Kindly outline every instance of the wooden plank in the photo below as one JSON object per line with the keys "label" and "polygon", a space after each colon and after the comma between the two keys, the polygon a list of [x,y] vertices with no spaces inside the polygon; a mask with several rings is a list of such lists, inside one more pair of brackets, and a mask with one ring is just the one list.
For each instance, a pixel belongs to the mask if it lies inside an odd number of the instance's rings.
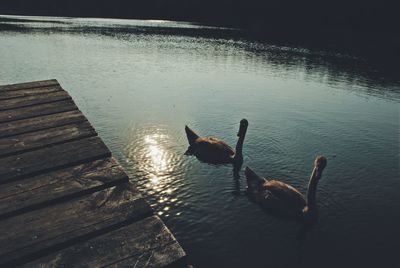
{"label": "wooden plank", "polygon": [[46,87],[32,88],[16,90],[6,90],[0,91],[0,100],[12,99],[15,98],[24,97],[41,94],[49,93],[54,92],[60,91],[63,89],[59,86],[49,86],[51,87]]}
{"label": "wooden plank", "polygon": [[58,81],[55,79],[51,79],[53,80],[46,80],[30,82],[24,83],[12,84],[0,86],[0,90],[15,90],[33,88],[50,86],[59,85]]}
{"label": "wooden plank", "polygon": [[4,123],[0,123],[0,138],[6,137],[39,130],[66,125],[67,124],[77,123],[79,122],[86,121],[86,119],[82,113],[78,110],[71,111],[42,116],[26,119],[9,122]]}
{"label": "wooden plank", "polygon": [[174,264],[184,264],[185,260],[185,253],[181,248],[171,233],[157,216],[152,216],[131,224],[122,228],[70,247],[25,265],[25,267],[101,267],[109,266],[118,267],[162,267],[166,266],[170,267]]}
{"label": "wooden plank", "polygon": [[70,95],[65,91],[56,91],[58,92],[54,92],[43,94],[30,96],[18,98],[14,98],[6,100],[0,100],[0,111],[14,109],[29,106],[46,103],[50,103],[52,102],[64,100],[71,99]]}
{"label": "wooden plank", "polygon": [[67,100],[37,105],[21,108],[13,110],[0,111],[0,123],[8,122],[23,119],[30,118],[43,115],[47,115],[57,113],[69,111],[76,110],[78,109],[71,99]]}
{"label": "wooden plank", "polygon": [[0,184],[2,184],[14,180],[23,178],[28,176],[32,176],[51,171],[58,168],[62,168],[111,156],[110,152],[106,146],[99,137],[90,137],[53,146],[6,157],[0,158]]}
{"label": "wooden plank", "polygon": [[96,191],[124,182],[128,182],[128,177],[119,164],[112,158],[97,160],[67,168],[28,178],[21,181],[12,182],[5,184],[0,187],[0,219],[19,214],[51,204],[92,192]]}
{"label": "wooden plank", "polygon": [[187,264],[187,259],[186,254],[178,242],[177,241],[162,247],[158,247],[151,250],[138,256],[137,255],[120,261],[114,264],[113,266],[120,267],[131,267],[136,265],[136,267],[157,267],[180,268],[188,268],[192,267]]}
{"label": "wooden plank", "polygon": [[65,202],[23,214],[0,221],[0,266],[14,266],[66,247],[116,229],[133,222],[145,218],[151,214],[151,209],[148,204],[142,197],[138,191],[129,183],[124,183],[98,192]]}
{"label": "wooden plank", "polygon": [[0,157],[8,156],[9,155],[19,153],[30,150],[40,148],[46,146],[60,143],[72,140],[89,137],[97,135],[96,131],[93,128],[88,121],[81,122],[67,125],[43,130],[34,132],[26,133],[5,138],[0,138]]}

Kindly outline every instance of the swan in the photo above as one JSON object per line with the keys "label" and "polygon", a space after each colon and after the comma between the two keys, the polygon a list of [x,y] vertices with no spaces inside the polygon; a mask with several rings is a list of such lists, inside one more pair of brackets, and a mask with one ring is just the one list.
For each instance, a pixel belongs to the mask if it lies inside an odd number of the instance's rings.
{"label": "swan", "polygon": [[322,173],[327,164],[327,159],[322,156],[317,156],[314,162],[314,167],[311,176],[310,176],[306,198],[295,188],[282,182],[275,180],[267,180],[259,176],[252,170],[248,167],[246,167],[245,171],[248,187],[248,192],[254,201],[261,204],[261,206],[282,216],[287,216],[293,218],[293,217],[307,219],[313,219],[316,215],[316,193],[317,185],[322,175]]}
{"label": "swan", "polygon": [[204,162],[216,164],[226,164],[231,163],[240,168],[243,162],[243,158],[242,151],[244,140],[248,125],[248,121],[245,119],[240,120],[240,126],[238,134],[237,133],[238,138],[235,151],[229,145],[222,141],[216,138],[212,137],[200,137],[191,129],[187,126],[185,126],[185,130],[189,144],[190,145],[188,149],[185,154],[188,155],[195,155],[199,159]]}

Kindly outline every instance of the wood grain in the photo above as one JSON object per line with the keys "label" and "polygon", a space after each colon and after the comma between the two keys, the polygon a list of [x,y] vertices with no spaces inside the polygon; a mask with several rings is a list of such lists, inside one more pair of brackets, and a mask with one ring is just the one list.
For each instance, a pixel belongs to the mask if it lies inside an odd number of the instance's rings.
{"label": "wood grain", "polygon": [[106,266],[121,267],[174,267],[182,267],[185,263],[186,255],[171,233],[157,216],[152,216],[109,233],[75,245],[25,265],[25,267],[43,267],[47,266],[56,267],[102,267]]}
{"label": "wood grain", "polygon": [[0,157],[8,156],[8,155],[20,153],[31,150],[51,145],[55,145],[61,143],[69,141],[93,136],[97,135],[96,131],[92,127],[89,122],[86,121],[48,129],[38,131],[34,132],[26,133],[6,138],[0,138]]}
{"label": "wood grain", "polygon": [[0,184],[29,176],[33,176],[60,168],[62,168],[111,156],[110,152],[106,146],[99,137],[90,137],[57,145],[15,155],[0,158]]}
{"label": "wood grain", "polygon": [[2,90],[0,94],[0,100],[12,99],[14,98],[25,97],[35,95],[48,93],[62,91],[62,88],[58,85],[54,86],[44,87],[33,88],[31,88],[16,90]]}
{"label": "wood grain", "polygon": [[16,135],[24,133],[28,133],[34,131],[71,124],[86,121],[86,119],[82,113],[78,110],[69,111],[53,114],[41,116],[25,119],[3,123],[0,123],[0,138]]}
{"label": "wood grain", "polygon": [[137,190],[130,183],[124,183],[101,191],[62,203],[37,210],[0,221],[0,266],[12,266],[20,264],[38,256],[58,250],[113,230],[113,228],[117,229],[132,222],[145,218],[151,213],[150,207]]}
{"label": "wood grain", "polygon": [[44,115],[48,115],[63,112],[70,111],[78,109],[75,104],[72,100],[63,100],[65,101],[60,101],[43,104],[37,105],[11,110],[0,111],[0,123],[8,122],[23,119],[31,118]]}
{"label": "wood grain", "polygon": [[12,182],[5,184],[0,187],[0,219],[43,207],[47,205],[51,204],[92,192],[124,182],[128,182],[128,177],[119,164],[112,158],[97,160],[67,168],[28,178],[20,181]]}
{"label": "wood grain", "polygon": [[29,106],[46,103],[50,103],[52,102],[64,100],[71,99],[70,95],[65,91],[56,91],[58,92],[54,92],[43,94],[18,98],[14,98],[5,100],[0,100],[0,111],[14,109]]}
{"label": "wood grain", "polygon": [[45,80],[29,82],[24,83],[12,84],[0,86],[0,91],[3,90],[16,90],[25,89],[42,87],[59,85],[58,81],[56,79],[53,79],[49,80]]}

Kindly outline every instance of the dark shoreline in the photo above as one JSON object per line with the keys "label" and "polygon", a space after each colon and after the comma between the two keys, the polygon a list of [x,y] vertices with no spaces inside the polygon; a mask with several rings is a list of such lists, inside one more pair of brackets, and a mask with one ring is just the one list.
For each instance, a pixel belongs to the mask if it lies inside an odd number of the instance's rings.
{"label": "dark shoreline", "polygon": [[[284,45],[298,45],[313,49],[333,50],[339,53],[350,54],[370,58],[376,62],[384,62],[394,60],[391,54],[396,53],[397,48],[400,47],[400,38],[393,26],[387,27],[385,26],[368,28],[339,26],[337,27],[321,27],[317,25],[282,25],[276,28],[273,26],[266,27],[264,22],[246,24],[229,20],[225,21],[212,21],[201,19],[194,19],[163,16],[158,17],[148,16],[129,17],[123,16],[107,16],[86,15],[88,16],[43,12],[33,12],[29,13],[23,12],[0,12],[1,15],[20,16],[46,16],[80,18],[136,19],[161,19],[191,23],[215,27],[225,27],[239,29],[245,37],[259,41],[270,41]],[[377,54],[376,50],[381,50]],[[389,58],[384,59],[385,55]]]}
{"label": "dark shoreline", "polygon": [[[302,47],[310,51],[310,53],[323,54],[327,57],[332,58],[333,64],[340,64],[336,58],[339,56],[350,58],[354,57],[359,59],[361,64],[367,69],[374,70],[373,76],[379,79],[384,79],[385,83],[394,84],[398,84],[400,80],[396,67],[399,59],[398,50],[400,46],[400,36],[388,31],[383,32],[362,30],[357,31],[350,29],[305,29],[296,31],[292,29],[279,29],[273,31],[264,29],[232,28],[189,29],[181,28],[177,29],[157,28],[160,34],[167,34],[209,37],[213,38],[218,37],[235,40],[239,39],[254,40],[260,42],[289,47]],[[15,25],[8,23],[19,22],[47,22],[65,24],[67,22],[55,22],[47,20],[31,20],[28,18],[0,18],[0,31],[29,31],[33,30],[23,26]],[[229,25],[216,25],[198,22],[185,22],[213,27],[229,27]],[[132,29],[126,28],[126,32],[138,32],[147,30],[138,28]],[[30,15],[0,14],[6,16],[47,16],[45,15]],[[100,30],[105,33],[113,32],[112,29],[105,28]],[[362,66],[354,66],[358,69],[364,69]],[[120,18],[105,18],[108,19],[122,19]],[[69,17],[72,18],[83,18],[81,17]],[[99,18],[97,17],[86,17],[89,18]]]}

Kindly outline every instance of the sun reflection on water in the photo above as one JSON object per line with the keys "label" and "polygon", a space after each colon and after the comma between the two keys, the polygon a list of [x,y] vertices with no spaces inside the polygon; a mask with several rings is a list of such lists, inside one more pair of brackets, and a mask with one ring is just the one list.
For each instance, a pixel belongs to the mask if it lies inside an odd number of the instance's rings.
{"label": "sun reflection on water", "polygon": [[[150,199],[151,205],[157,212],[157,214],[164,217],[168,217],[175,205],[179,204],[176,192],[180,183],[178,178],[180,173],[178,169],[182,160],[182,156],[177,153],[173,148],[174,142],[173,136],[167,134],[168,132],[162,128],[148,128],[144,129],[135,129],[132,134],[135,136],[129,138],[130,142],[126,148],[126,160],[138,185],[142,193]],[[174,211],[175,215],[178,212]]]}
{"label": "sun reflection on water", "polygon": [[158,178],[156,176],[161,174],[162,173],[168,171],[169,162],[166,156],[166,153],[163,147],[158,143],[158,139],[162,140],[165,136],[166,135],[158,134],[154,134],[150,135],[146,135],[144,138],[144,142],[147,148],[147,157],[149,157],[151,164],[152,170],[153,168],[154,177],[151,178],[151,182],[155,184],[159,182]]}

